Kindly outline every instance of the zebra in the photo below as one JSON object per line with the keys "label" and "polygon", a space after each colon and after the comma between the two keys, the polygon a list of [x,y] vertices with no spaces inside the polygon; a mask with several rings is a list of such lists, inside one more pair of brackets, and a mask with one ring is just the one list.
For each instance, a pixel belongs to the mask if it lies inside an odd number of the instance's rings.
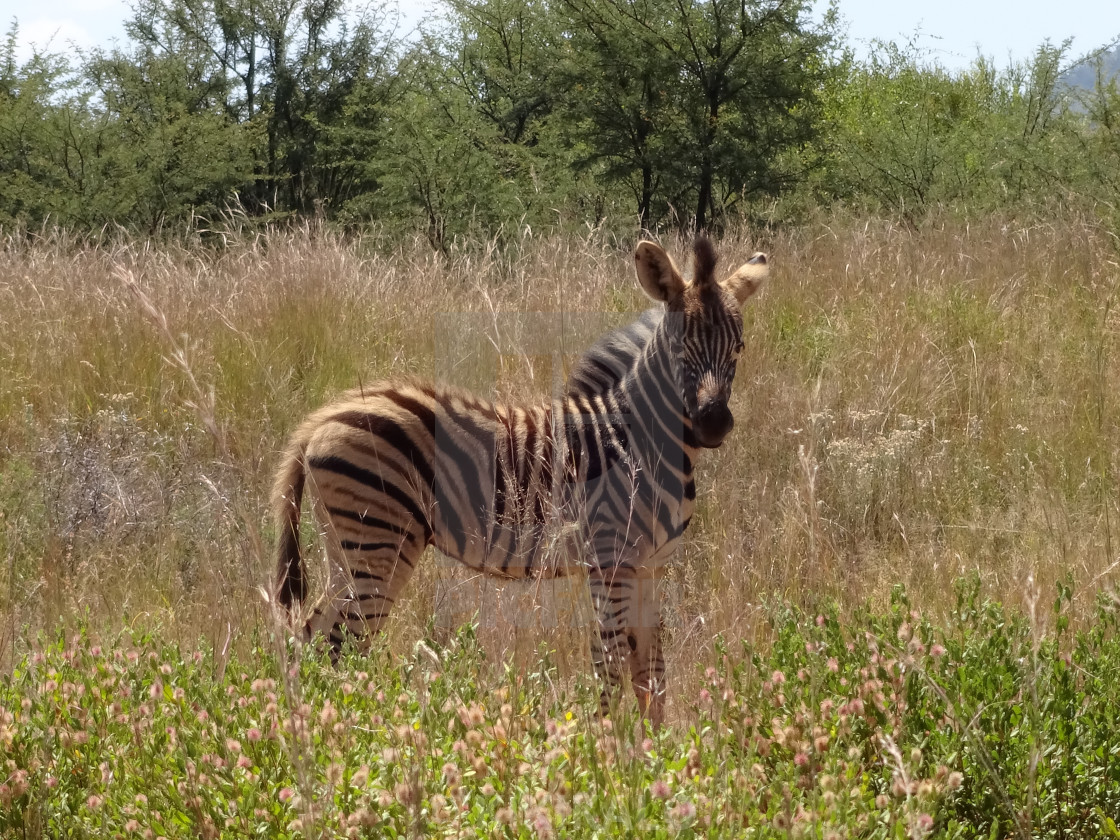
{"label": "zebra", "polygon": [[[734,424],[728,401],[743,343],[741,306],[759,289],[768,271],[765,259],[746,264],[720,282],[715,279],[716,253],[703,233],[695,239],[693,279],[687,282],[668,253],[651,241],[640,242],[634,255],[637,278],[646,295],[665,305],[654,316],[647,312],[633,326],[644,338],[633,345],[628,370],[595,388],[573,389],[542,404],[494,403],[461,389],[406,378],[352,390],[311,414],[290,438],[274,481],[271,503],[279,531],[275,599],[289,613],[307,596],[299,536],[302,496],[310,487],[329,562],[327,591],[299,633],[304,640],[325,634],[336,657],[348,634],[364,650],[383,625],[428,545],[480,573],[512,579],[586,574],[598,628],[591,638],[592,666],[601,683],[600,712],[607,715],[627,672],[641,712],[656,729],[664,717],[665,678],[658,584],[692,516],[695,500],[694,461],[700,449],[720,447]],[[574,525],[578,536],[574,558],[556,556],[550,535]]]}

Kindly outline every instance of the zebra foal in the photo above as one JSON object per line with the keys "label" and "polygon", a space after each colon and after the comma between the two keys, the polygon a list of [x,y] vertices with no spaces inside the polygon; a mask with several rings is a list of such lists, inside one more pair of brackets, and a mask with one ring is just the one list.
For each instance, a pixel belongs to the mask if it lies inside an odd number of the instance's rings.
{"label": "zebra foal", "polygon": [[[635,252],[636,275],[645,293],[665,306],[640,318],[629,343],[612,340],[628,328],[608,334],[578,363],[566,394],[536,405],[494,403],[454,388],[405,379],[351,391],[310,415],[291,437],[274,483],[273,504],[280,534],[275,595],[286,610],[307,596],[298,534],[304,488],[311,489],[330,564],[327,592],[301,631],[305,639],[322,632],[337,651],[348,633],[366,647],[384,623],[428,544],[481,573],[513,579],[586,572],[599,627],[592,639],[592,660],[602,682],[601,709],[605,714],[627,672],[643,713],[659,726],[664,712],[664,677],[658,583],[692,515],[695,498],[693,464],[700,449],[719,447],[734,424],[727,402],[743,345],[740,307],[759,288],[769,269],[760,254],[720,282],[715,279],[716,255],[706,236],[695,241],[693,279],[686,282],[671,257],[654,242],[641,242]],[[574,557],[557,559],[549,548],[556,528],[573,524],[579,536]],[[610,372],[602,377],[583,376],[596,370]]]}

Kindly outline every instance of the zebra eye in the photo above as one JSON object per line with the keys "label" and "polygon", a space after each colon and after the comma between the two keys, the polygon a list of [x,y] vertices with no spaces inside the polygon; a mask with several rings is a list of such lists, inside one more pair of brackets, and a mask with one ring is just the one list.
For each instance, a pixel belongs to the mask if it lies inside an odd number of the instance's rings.
{"label": "zebra eye", "polygon": [[745,346],[743,342],[739,342],[738,346],[732,351],[731,356],[731,361],[738,361],[743,350]]}

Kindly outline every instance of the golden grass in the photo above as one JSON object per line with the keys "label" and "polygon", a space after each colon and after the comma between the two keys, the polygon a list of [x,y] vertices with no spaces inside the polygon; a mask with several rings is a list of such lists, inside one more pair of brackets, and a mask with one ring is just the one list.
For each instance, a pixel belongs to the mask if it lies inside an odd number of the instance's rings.
{"label": "golden grass", "polygon": [[[281,444],[303,415],[343,388],[391,375],[439,373],[481,390],[527,397],[547,395],[564,373],[554,349],[574,357],[598,330],[645,305],[631,269],[630,243],[539,237],[434,255],[423,241],[395,245],[308,228],[213,245],[118,242],[83,247],[64,238],[8,239],[0,250],[0,552],[6,563],[0,586],[0,659],[85,615],[94,629],[110,630],[123,622],[153,624],[189,645],[203,635],[219,648],[271,624],[258,589],[273,569],[266,492]],[[699,675],[687,664],[711,658],[714,638],[751,638],[761,632],[760,606],[769,600],[880,602],[900,583],[924,611],[949,608],[954,579],[975,573],[989,595],[1011,602],[1070,578],[1082,606],[1117,583],[1120,556],[1112,534],[1120,518],[1120,384],[1117,243],[1093,223],[1073,218],[1025,228],[998,218],[982,226],[951,222],[914,232],[882,220],[819,224],[783,234],[730,234],[719,245],[724,267],[736,265],[759,247],[772,253],[772,280],[746,314],[747,347],[733,399],[737,425],[730,442],[700,463],[698,515],[672,572],[667,604],[672,692],[691,692]],[[426,564],[390,633],[395,647],[418,639],[457,573],[439,562]],[[568,652],[579,642],[574,630],[545,636]],[[524,632],[517,646],[533,652],[540,637]],[[167,319],[161,332],[143,299]]]}

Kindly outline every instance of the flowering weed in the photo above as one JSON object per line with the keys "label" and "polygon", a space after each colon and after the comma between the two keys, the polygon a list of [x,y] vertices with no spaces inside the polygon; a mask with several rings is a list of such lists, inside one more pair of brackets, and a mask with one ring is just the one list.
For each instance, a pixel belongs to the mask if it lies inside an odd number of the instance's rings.
{"label": "flowering weed", "polygon": [[1093,627],[1074,636],[1061,620],[1071,595],[1063,588],[1055,605],[1055,631],[1045,636],[1024,619],[980,599],[976,586],[961,584],[955,611],[941,627],[915,609],[900,590],[886,613],[864,612],[843,624],[831,610],[815,616],[785,607],[770,610],[774,640],[764,646],[718,647],[718,664],[705,669],[695,701],[657,736],[626,715],[599,721],[593,685],[562,686],[550,666],[529,674],[488,664],[469,629],[439,654],[422,643],[406,661],[346,656],[337,669],[307,653],[286,667],[262,644],[220,666],[211,651],[185,652],[152,636],[127,636],[103,646],[81,634],[27,656],[0,686],[0,832],[3,836],[244,837],[475,836],[748,836],[849,837],[1108,836],[1120,811],[1120,738],[1111,688],[1120,669],[1120,639],[1116,607],[1102,599]]}

